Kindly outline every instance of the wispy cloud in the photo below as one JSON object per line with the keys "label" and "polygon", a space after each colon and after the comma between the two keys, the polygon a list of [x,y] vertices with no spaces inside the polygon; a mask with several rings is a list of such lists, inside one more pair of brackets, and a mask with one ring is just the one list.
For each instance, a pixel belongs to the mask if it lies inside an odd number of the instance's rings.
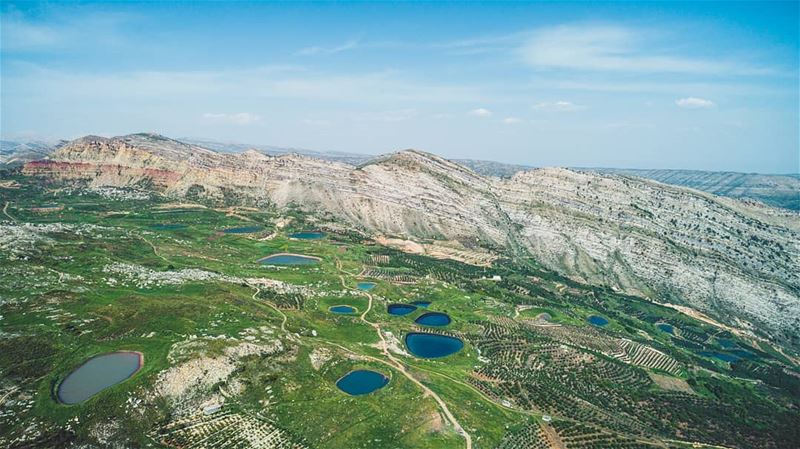
{"label": "wispy cloud", "polygon": [[256,114],[244,112],[230,114],[222,113],[207,113],[203,114],[203,118],[211,121],[239,125],[250,125],[261,121],[262,117]]}
{"label": "wispy cloud", "polygon": [[639,73],[748,74],[752,75],[769,73],[771,70],[734,62],[696,58],[675,54],[667,49],[668,45],[640,29],[615,25],[581,25],[575,24],[546,28],[536,31],[518,50],[523,61],[536,69],[563,69],[585,71],[610,71]]}
{"label": "wispy cloud", "polygon": [[359,40],[352,39],[343,43],[343,44],[331,47],[315,46],[305,47],[296,52],[299,55],[327,55],[339,53],[357,48],[359,47]]}
{"label": "wispy cloud", "polygon": [[112,46],[128,41],[124,36],[124,28],[135,21],[137,16],[129,13],[111,12],[93,12],[77,17],[57,14],[44,20],[34,20],[15,9],[11,9],[0,14],[0,34],[2,38],[2,52],[28,51],[39,52],[56,51],[65,48],[80,48],[87,45]]}
{"label": "wispy cloud", "polygon": [[456,40],[445,42],[435,43],[429,46],[435,49],[443,50],[450,54],[457,55],[474,55],[488,53],[506,52],[510,48],[520,43],[530,32],[518,32],[508,34],[489,36],[485,36],[473,38]]}
{"label": "wispy cloud", "polygon": [[691,109],[704,109],[713,107],[716,105],[713,101],[701,98],[693,97],[685,97],[687,98],[682,98],[675,101],[676,105],[682,108]]}
{"label": "wispy cloud", "polygon": [[469,112],[470,115],[478,117],[484,117],[484,118],[492,116],[493,114],[490,110],[483,108],[477,108],[470,111]]}
{"label": "wispy cloud", "polygon": [[523,120],[517,117],[507,117],[503,119],[503,123],[506,124],[511,125],[518,124],[523,122]]}
{"label": "wispy cloud", "polygon": [[283,65],[224,70],[194,71],[141,71],[118,73],[89,73],[61,71],[39,66],[30,65],[25,69],[26,76],[9,76],[3,81],[12,83],[16,97],[35,94],[93,98],[123,98],[140,101],[146,98],[157,100],[202,96],[206,98],[277,98],[320,101],[340,101],[352,104],[372,104],[404,106],[421,103],[459,103],[476,102],[495,97],[478,85],[441,84],[413,78],[404,73],[390,71],[378,72],[333,74],[299,67]]}
{"label": "wispy cloud", "polygon": [[551,111],[564,112],[577,111],[586,109],[586,106],[576,104],[569,101],[559,100],[560,101],[546,102],[541,102],[533,106],[534,109],[542,111]]}

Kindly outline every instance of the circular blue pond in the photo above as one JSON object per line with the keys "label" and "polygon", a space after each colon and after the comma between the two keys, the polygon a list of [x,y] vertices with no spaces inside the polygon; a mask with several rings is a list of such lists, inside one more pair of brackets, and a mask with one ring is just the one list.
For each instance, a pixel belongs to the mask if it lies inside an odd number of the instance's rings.
{"label": "circular blue pond", "polygon": [[259,262],[264,265],[311,265],[319,263],[320,259],[315,257],[293,254],[276,254],[260,259]]}
{"label": "circular blue pond", "polygon": [[227,234],[243,234],[256,233],[261,232],[264,228],[261,226],[245,226],[241,227],[237,227],[225,229],[222,231]]}
{"label": "circular blue pond", "polygon": [[655,325],[658,329],[662,331],[670,334],[674,334],[674,329],[672,325],[665,323],[659,323]]}
{"label": "circular blue pond", "polygon": [[410,303],[414,305],[415,305],[419,307],[428,307],[431,303],[431,301],[428,301],[421,300],[417,301],[414,301]]}
{"label": "circular blue pond", "polygon": [[406,345],[411,353],[416,356],[422,358],[441,358],[458,352],[462,349],[464,345],[463,341],[457,338],[443,335],[424,333],[408,333],[405,338]]}
{"label": "circular blue pond", "polygon": [[174,223],[165,223],[163,224],[156,224],[150,225],[150,228],[157,230],[172,230],[183,229],[187,227],[187,225],[186,224]]}
{"label": "circular blue pond", "polygon": [[338,388],[346,393],[354,396],[368,394],[385,386],[389,382],[389,378],[380,373],[369,370],[354,370],[345,375],[335,383]]}
{"label": "circular blue pond", "polygon": [[141,354],[134,352],[116,352],[97,356],[90,359],[67,376],[59,386],[57,392],[58,400],[65,404],[74,404],[82,402],[101,391],[119,383],[129,378],[141,368],[143,361]]}
{"label": "circular blue pond", "polygon": [[415,321],[415,323],[428,326],[445,326],[451,323],[451,319],[447,314],[439,312],[428,312],[418,317]]}
{"label": "circular blue pond", "polygon": [[403,316],[414,312],[417,308],[416,306],[408,304],[391,304],[387,306],[387,312],[392,315]]}
{"label": "circular blue pond", "polygon": [[357,284],[357,288],[364,291],[369,290],[375,287],[376,285],[375,283],[371,282],[361,282]]}
{"label": "circular blue pond", "polygon": [[590,324],[597,326],[604,326],[608,324],[610,322],[605,318],[600,316],[594,315],[590,316],[587,320]]}
{"label": "circular blue pond", "polygon": [[314,231],[309,231],[305,232],[301,232],[288,234],[290,238],[308,240],[312,240],[321,239],[325,237],[326,233],[322,232]]}
{"label": "circular blue pond", "polygon": [[337,305],[329,308],[329,311],[338,314],[352,314],[356,312],[356,309],[353,307],[345,305]]}

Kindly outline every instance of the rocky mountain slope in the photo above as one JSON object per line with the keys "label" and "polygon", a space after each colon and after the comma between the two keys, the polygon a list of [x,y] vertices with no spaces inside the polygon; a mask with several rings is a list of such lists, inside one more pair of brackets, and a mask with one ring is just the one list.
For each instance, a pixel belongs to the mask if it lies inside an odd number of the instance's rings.
{"label": "rocky mountain slope", "polygon": [[[768,205],[798,211],[800,210],[800,174],[792,175],[780,175],[689,170],[654,169],[582,168],[577,170],[645,178],[672,185],[687,187],[723,196],[745,200],[756,200]],[[180,138],[181,142],[223,153],[239,153],[252,150],[268,155],[275,156],[289,154],[298,154],[324,160],[352,165],[358,165],[368,162],[373,156],[356,153],[311,150],[299,148],[290,148],[265,145],[254,145],[193,138]],[[0,168],[11,168],[20,166],[27,162],[44,158],[68,141],[61,141],[55,142],[29,141],[0,141]],[[534,169],[534,166],[511,164],[493,161],[469,159],[454,159],[453,161],[470,169],[483,176],[507,179],[519,172]]]}
{"label": "rocky mountain slope", "polygon": [[2,140],[0,143],[0,169],[17,167],[23,165],[27,162],[44,158],[61,145],[68,143],[64,141],[51,142],[45,141],[18,141]]}
{"label": "rocky mountain slope", "polygon": [[711,172],[691,170],[668,170],[664,169],[650,170],[622,169],[594,169],[602,173],[617,174],[640,177],[654,180],[663,183],[688,187],[726,197],[757,200],[769,205],[794,210],[800,210],[800,175],[768,175],[751,173],[717,172]]}
{"label": "rocky mountain slope", "polygon": [[202,198],[211,201],[275,205],[279,208],[296,206],[316,215],[343,222],[368,233],[417,240],[444,240],[458,242],[465,248],[478,247],[511,256],[530,256],[546,266],[581,281],[609,286],[659,301],[686,304],[743,328],[753,327],[784,343],[800,347],[800,271],[800,221],[797,214],[640,179],[561,169],[539,169],[517,173],[509,179],[486,178],[460,165],[429,154],[409,150],[387,155],[358,166],[295,155],[270,156],[254,151],[227,155],[152,134],[138,134],[110,139],[88,136],[62,147],[47,160],[27,163],[25,174],[84,180],[93,186],[147,186],[176,197]]}

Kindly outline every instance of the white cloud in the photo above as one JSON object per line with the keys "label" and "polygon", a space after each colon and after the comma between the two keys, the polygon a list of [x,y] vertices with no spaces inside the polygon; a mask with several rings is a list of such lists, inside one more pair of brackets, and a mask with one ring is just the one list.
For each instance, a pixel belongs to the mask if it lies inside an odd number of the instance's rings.
{"label": "white cloud", "polygon": [[332,74],[295,66],[279,65],[248,68],[205,71],[131,71],[119,73],[93,73],[61,71],[26,63],[23,76],[3,77],[4,88],[19,98],[41,97],[57,97],[67,101],[84,101],[89,98],[104,102],[110,97],[125,98],[125,102],[146,102],[150,105],[165,101],[191,104],[216,101],[228,110],[237,106],[229,104],[230,99],[244,97],[293,99],[307,101],[339,101],[355,104],[375,105],[379,108],[387,104],[478,103],[490,98],[499,98],[480,85],[459,85],[434,83],[418,80],[403,73],[387,71],[383,72]]}
{"label": "white cloud", "polygon": [[346,42],[340,45],[332,47],[311,46],[301,49],[296,53],[299,55],[305,55],[305,56],[322,54],[325,55],[334,54],[353,49],[357,48],[359,45],[359,41],[354,39]]}
{"label": "white cloud", "polygon": [[221,113],[207,113],[203,114],[203,118],[213,121],[238,125],[249,125],[261,121],[261,116],[246,112],[242,112],[238,113],[229,114]]}
{"label": "white cloud", "polygon": [[490,110],[483,108],[478,108],[470,111],[469,114],[473,116],[480,117],[488,117],[492,116],[492,112]]}
{"label": "white cloud", "polygon": [[700,109],[715,107],[715,103],[709,100],[701,98],[693,97],[685,97],[687,98],[682,98],[675,101],[676,105],[682,108],[691,109]]}
{"label": "white cloud", "polygon": [[537,104],[532,107],[537,110],[548,111],[558,111],[562,112],[575,111],[586,109],[586,107],[582,105],[575,104],[569,101],[559,100],[560,101],[548,102],[542,102]]}
{"label": "white cloud", "polygon": [[504,119],[503,118],[503,123],[511,125],[516,124],[522,123],[522,119],[515,117],[508,117]]}
{"label": "white cloud", "polygon": [[84,48],[92,46],[117,46],[123,44],[126,40],[123,30],[136,20],[137,16],[132,14],[115,12],[90,12],[82,15],[78,18],[61,14],[45,14],[46,20],[42,18],[36,19],[29,17],[12,7],[9,11],[4,11],[0,18],[0,31],[3,51],[59,51],[64,48],[73,47]]}
{"label": "white cloud", "polygon": [[662,35],[660,42],[658,33],[615,25],[564,25],[537,30],[518,50],[523,61],[538,69],[565,69],[589,71],[613,71],[643,73],[684,73],[707,74],[729,73],[750,74],[771,74],[771,70],[725,61],[715,61],[672,54],[668,51],[658,49],[669,45],[668,38]]}

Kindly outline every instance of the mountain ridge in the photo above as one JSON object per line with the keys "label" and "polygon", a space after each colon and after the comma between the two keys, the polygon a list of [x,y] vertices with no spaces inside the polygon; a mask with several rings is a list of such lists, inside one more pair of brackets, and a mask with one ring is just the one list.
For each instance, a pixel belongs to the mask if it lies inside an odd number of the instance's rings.
{"label": "mountain ridge", "polygon": [[[549,268],[585,283],[612,287],[636,295],[683,304],[726,318],[728,322],[753,331],[760,327],[777,340],[797,345],[800,320],[800,275],[791,268],[800,265],[800,230],[796,214],[763,206],[757,206],[643,179],[558,168],[534,169],[503,179],[482,176],[460,165],[431,154],[413,150],[394,153],[359,167],[297,155],[256,157],[255,153],[224,154],[204,149],[200,151],[149,135],[99,142],[76,141],[59,149],[46,161],[27,163],[24,173],[67,180],[82,180],[89,185],[131,186],[148,184],[165,195],[181,198],[190,197],[214,202],[270,205],[278,208],[299,207],[322,218],[340,221],[365,233],[420,241],[453,242],[463,249],[473,247],[516,257],[529,256]],[[174,157],[181,152],[191,153],[185,158]]]}

